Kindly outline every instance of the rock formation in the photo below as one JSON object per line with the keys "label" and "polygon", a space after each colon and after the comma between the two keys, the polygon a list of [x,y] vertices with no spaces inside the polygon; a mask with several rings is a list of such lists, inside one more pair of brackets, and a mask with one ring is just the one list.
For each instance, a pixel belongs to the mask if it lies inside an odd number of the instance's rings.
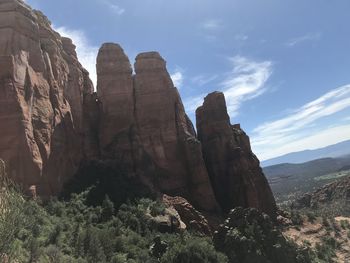
{"label": "rock formation", "polygon": [[229,116],[228,116],[224,94],[219,92],[215,92],[208,95],[204,100],[203,106],[199,107],[196,112],[198,137],[202,144],[204,158],[215,194],[217,200],[220,205],[226,212],[235,207],[254,207],[270,215],[274,215],[276,211],[275,201],[271,190],[259,164],[259,161],[253,153],[251,149],[249,138],[240,127],[240,125],[231,125]]}
{"label": "rock formation", "polygon": [[198,211],[185,199],[177,196],[173,197],[164,194],[160,199],[160,201],[164,207],[164,211],[158,214],[157,213],[152,215],[152,209],[148,208],[147,214],[146,215],[152,222],[157,228],[161,232],[166,232],[170,233],[177,232],[181,232],[184,230],[195,231],[204,235],[208,235],[209,236],[213,234],[211,227],[206,218]]}
{"label": "rock formation", "polygon": [[51,29],[50,23],[44,15],[37,11],[33,11],[20,0],[1,0],[0,5],[0,116],[1,121],[0,138],[0,155],[8,165],[10,175],[27,189],[33,185],[37,186],[38,193],[42,195],[57,193],[68,176],[74,174],[79,164],[81,158],[80,145],[82,141],[79,135],[82,124],[82,110],[84,93],[92,92],[92,86],[87,73],[78,62],[72,42],[65,38],[61,38],[59,34]]}
{"label": "rock formation", "polygon": [[167,207],[171,207],[175,209],[178,213],[180,217],[181,221],[183,221],[187,229],[197,231],[195,232],[201,233],[207,235],[212,235],[212,230],[206,218],[198,211],[185,199],[181,197],[175,196],[176,197],[171,197],[167,195],[163,195],[161,200]]}
{"label": "rock formation", "polygon": [[138,176],[145,184],[157,190],[168,194],[185,196],[197,206],[206,210],[215,210],[217,206],[202,156],[200,143],[196,138],[193,127],[185,113],[180,97],[166,69],[166,64],[162,57],[156,52],[143,53],[137,56],[135,64],[135,73],[133,77],[129,60],[120,46],[116,44],[105,44],[101,47],[97,60],[97,71],[98,81],[97,92],[102,105],[102,115],[100,123],[100,147],[102,159],[113,159],[124,165],[130,175]]}
{"label": "rock formation", "polygon": [[[79,63],[74,45],[70,39],[62,37],[52,29],[49,21],[40,11],[34,11],[21,0],[1,0],[0,5],[0,146],[0,157],[7,163],[9,175],[26,189],[44,196],[60,193],[65,182],[86,168],[88,163],[96,162],[121,168],[131,180],[139,182],[153,192],[184,197],[197,208],[208,211],[228,210],[234,206],[255,207],[272,215],[276,209],[271,191],[259,166],[259,162],[250,149],[249,139],[239,127],[230,125],[223,95],[219,93],[210,94],[197,112],[198,139],[193,126],[185,112],[180,96],[167,71],[165,60],[156,52],[141,53],[136,58],[134,75],[129,59],[119,45],[111,43],[103,44],[97,58],[97,93],[95,93],[87,72]],[[181,201],[178,206],[183,206],[186,213],[188,206]]]}
{"label": "rock formation", "polygon": [[132,71],[131,65],[128,58],[121,47],[116,44],[106,43],[100,48],[97,59],[97,73],[98,77],[97,90],[98,97],[101,102],[102,108],[102,114],[100,120],[101,125],[99,131],[99,140],[101,152],[103,157],[110,157],[115,158],[117,154],[116,151],[122,152],[123,156],[118,156],[122,158],[127,155],[126,151],[132,149],[130,137],[132,132],[133,126],[135,122],[134,117],[134,97]]}

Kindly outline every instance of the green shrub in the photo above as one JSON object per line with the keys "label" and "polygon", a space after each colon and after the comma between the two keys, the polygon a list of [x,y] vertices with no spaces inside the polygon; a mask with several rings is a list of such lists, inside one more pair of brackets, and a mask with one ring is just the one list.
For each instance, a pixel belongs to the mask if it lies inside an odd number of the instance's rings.
{"label": "green shrub", "polygon": [[307,215],[308,220],[310,223],[314,223],[314,222],[316,219],[316,217],[314,213],[312,212],[307,212],[306,217]]}
{"label": "green shrub", "polygon": [[204,238],[190,238],[184,242],[180,242],[175,244],[171,246],[167,253],[162,257],[161,262],[166,263],[170,262],[175,263],[223,263],[228,262],[227,257],[220,253],[216,251],[214,247],[210,241]]}
{"label": "green shrub", "polygon": [[106,195],[104,200],[102,204],[102,209],[101,218],[102,222],[106,222],[110,220],[113,216],[115,211],[113,202],[109,199],[108,195]]}
{"label": "green shrub", "polygon": [[340,222],[341,228],[345,230],[345,229],[349,229],[350,225],[348,221],[349,220],[341,220]]}
{"label": "green shrub", "polygon": [[151,203],[149,209],[150,207],[150,214],[155,217],[156,216],[165,214],[164,213],[165,209],[165,205],[162,203],[158,201]]}
{"label": "green shrub", "polygon": [[294,210],[292,210],[291,213],[291,220],[294,225],[299,226],[303,224],[303,220],[299,212]]}

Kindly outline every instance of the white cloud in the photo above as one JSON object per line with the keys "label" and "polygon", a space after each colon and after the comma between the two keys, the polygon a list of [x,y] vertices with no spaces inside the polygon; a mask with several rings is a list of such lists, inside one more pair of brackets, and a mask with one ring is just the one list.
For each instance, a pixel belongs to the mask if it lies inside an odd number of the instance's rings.
{"label": "white cloud", "polygon": [[247,35],[241,34],[239,34],[235,36],[235,40],[238,41],[243,42],[247,40],[248,40],[249,37]]}
{"label": "white cloud", "polygon": [[339,126],[327,127],[323,128],[303,137],[299,136],[291,137],[286,137],[285,141],[279,139],[279,146],[271,148],[272,149],[267,148],[262,152],[256,151],[260,147],[255,147],[253,143],[253,148],[260,160],[265,160],[280,156],[289,153],[293,152],[302,151],[308,149],[312,150],[324,147],[344,141],[350,139],[350,125],[337,125]]}
{"label": "white cloud", "polygon": [[120,16],[121,15],[125,13],[125,9],[118,5],[114,3],[110,0],[102,0],[101,2],[108,7],[109,10],[116,14]]}
{"label": "white cloud", "polygon": [[171,78],[175,87],[177,87],[179,89],[182,87],[183,81],[184,80],[183,71],[181,68],[177,68],[174,73],[171,74]]}
{"label": "white cloud", "polygon": [[96,59],[98,51],[98,48],[90,44],[86,36],[83,31],[79,30],[75,30],[69,29],[65,27],[61,27],[55,28],[54,29],[62,36],[70,38],[76,46],[77,55],[80,62],[85,69],[90,73],[90,77],[95,87],[97,82],[96,67]]}
{"label": "white cloud", "polygon": [[187,113],[188,112],[191,116],[191,114],[195,113],[196,109],[202,105],[204,100],[204,97],[208,94],[202,94],[200,95],[195,97],[191,97],[184,100],[184,105]]}
{"label": "white cloud", "polygon": [[308,33],[310,34],[306,34],[306,35],[294,38],[291,39],[286,42],[286,45],[289,47],[293,47],[304,42],[311,41],[319,40],[321,37],[321,33]]}
{"label": "white cloud", "polygon": [[201,27],[207,30],[214,30],[218,29],[222,27],[222,22],[220,20],[214,19],[209,19],[211,20],[204,21],[201,26],[203,26]]}
{"label": "white cloud", "polygon": [[[218,90],[224,93],[225,95],[228,112],[231,118],[239,114],[239,109],[244,102],[255,98],[263,94],[267,90],[266,83],[269,79],[272,73],[272,67],[273,65],[271,61],[267,61],[259,62],[251,60],[241,56],[236,56],[230,59],[232,66],[232,70],[226,74],[227,76],[219,85]],[[203,93],[195,97],[187,98],[184,103],[188,111],[192,113],[198,107],[201,105],[206,94]]]}
{"label": "white cloud", "polygon": [[115,4],[109,4],[109,6],[113,12],[119,15],[122,15],[125,11],[125,9]]}
{"label": "white cloud", "polygon": [[231,63],[232,61],[233,68],[226,79],[222,83],[222,90],[225,94],[228,111],[231,117],[238,115],[238,111],[242,103],[246,101],[257,97],[263,94],[267,90],[266,83],[269,79],[272,73],[272,61],[267,61],[259,62],[251,60],[241,56],[236,56],[230,59]]}
{"label": "white cloud", "polygon": [[223,27],[223,23],[221,20],[217,19],[208,19],[210,20],[203,21],[200,25],[201,30],[200,34],[207,42],[214,43],[218,41],[219,39],[218,35],[217,35],[219,32]]}
{"label": "white cloud", "polygon": [[[258,155],[263,160],[268,159],[291,152],[307,149],[308,148],[313,149],[329,145],[350,138],[349,126],[345,125],[346,126],[325,127],[319,123],[325,117],[333,115],[350,107],[350,85],[345,85],[329,92],[293,111],[287,115],[280,119],[262,124],[253,130],[252,143],[253,147]],[[348,134],[344,133],[341,129],[345,129]]]}

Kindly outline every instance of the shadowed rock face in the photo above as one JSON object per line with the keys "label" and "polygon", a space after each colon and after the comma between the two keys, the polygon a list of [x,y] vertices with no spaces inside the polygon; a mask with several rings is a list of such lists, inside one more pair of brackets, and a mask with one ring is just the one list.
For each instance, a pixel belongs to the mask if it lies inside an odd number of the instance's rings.
{"label": "shadowed rock face", "polygon": [[75,47],[69,39],[63,38],[57,33],[51,29],[50,23],[44,15],[37,11],[33,11],[20,0],[1,0],[0,5],[0,117],[1,122],[0,137],[0,157],[4,159],[8,165],[9,173],[13,178],[27,189],[32,185],[36,185],[39,194],[46,195],[57,193],[66,179],[75,173],[81,158],[80,146],[82,142],[79,133],[82,127],[82,114],[84,93],[91,93],[93,89],[87,73],[78,62],[75,51]]}
{"label": "shadowed rock face", "polygon": [[276,209],[275,201],[269,185],[260,167],[258,158],[252,153],[249,138],[240,127],[239,125],[231,125],[227,111],[225,99],[223,93],[215,92],[208,95],[205,99],[203,105],[197,109],[196,113],[198,137],[202,144],[204,158],[217,200],[220,205],[226,212],[235,207],[254,207],[274,217]]}
{"label": "shadowed rock face", "polygon": [[133,132],[134,118],[134,97],[132,71],[131,65],[128,58],[125,54],[123,50],[118,44],[106,43],[100,48],[97,59],[97,73],[98,77],[97,84],[97,92],[98,98],[101,103],[101,110],[98,134],[101,157],[105,159],[118,159],[122,162],[131,164],[132,158],[133,143],[136,139]]}
{"label": "shadowed rock face", "polygon": [[208,210],[213,210],[217,208],[214,196],[202,156],[200,143],[196,138],[193,127],[185,113],[180,97],[166,69],[166,61],[156,52],[141,53],[136,57],[135,68],[136,73],[133,77],[129,61],[120,46],[116,44],[104,44],[101,48],[97,60],[98,92],[103,110],[100,126],[100,142],[102,158],[115,160],[121,163],[127,170],[130,175],[137,176],[147,185],[155,190],[174,195],[181,195],[187,197],[199,207]]}

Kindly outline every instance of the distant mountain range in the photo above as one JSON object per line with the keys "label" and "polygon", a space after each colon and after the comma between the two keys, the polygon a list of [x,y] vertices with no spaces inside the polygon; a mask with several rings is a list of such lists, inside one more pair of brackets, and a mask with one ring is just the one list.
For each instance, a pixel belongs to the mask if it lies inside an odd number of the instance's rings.
{"label": "distant mountain range", "polygon": [[265,167],[278,164],[287,163],[302,163],[318,159],[325,158],[335,158],[347,155],[350,155],[350,139],[336,144],[321,148],[313,150],[306,150],[298,152],[291,153],[281,156],[260,162],[262,166]]}
{"label": "distant mountain range", "polygon": [[337,158],[322,158],[299,164],[285,163],[264,167],[263,170],[267,178],[285,177],[294,176],[298,176],[305,177],[310,176],[314,177],[346,169],[349,170],[350,160],[350,155],[345,157]]}

